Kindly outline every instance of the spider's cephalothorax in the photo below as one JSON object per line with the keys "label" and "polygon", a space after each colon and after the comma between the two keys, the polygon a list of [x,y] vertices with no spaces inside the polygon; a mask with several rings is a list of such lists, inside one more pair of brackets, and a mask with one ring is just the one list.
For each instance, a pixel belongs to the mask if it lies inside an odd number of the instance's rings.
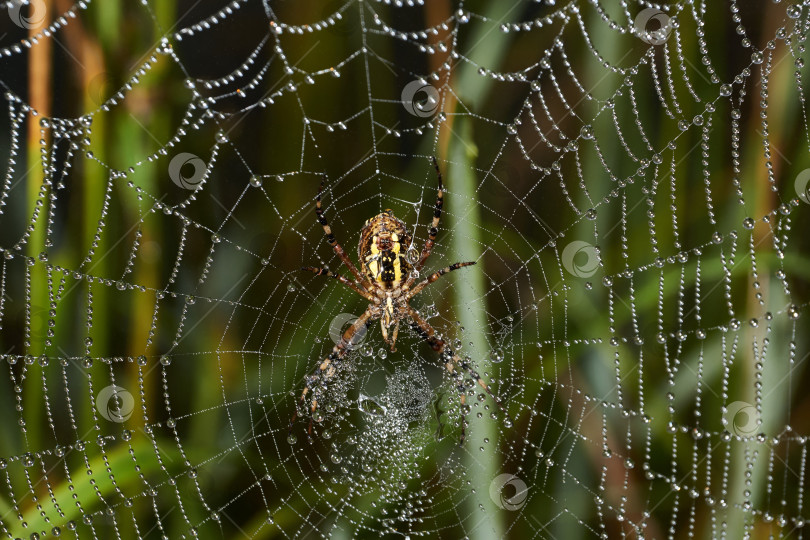
{"label": "spider's cephalothorax", "polygon": [[[313,393],[310,409],[314,419],[319,399],[335,370],[333,365],[345,358],[354,345],[356,334],[380,318],[383,338],[395,350],[400,321],[406,321],[445,361],[445,368],[457,378],[463,414],[467,391],[457,368],[464,370],[486,391],[491,394],[489,388],[468,363],[461,359],[409,303],[413,297],[444,274],[476,263],[474,262],[454,263],[430,275],[418,283],[414,283],[427,260],[435,243],[443,205],[443,190],[441,173],[434,157],[433,162],[438,178],[438,193],[428,237],[420,254],[413,263],[408,260],[408,253],[412,246],[412,239],[404,223],[387,210],[368,220],[361,231],[358,247],[359,271],[335,238],[322,210],[320,190],[316,199],[316,217],[324,231],[329,244],[354,277],[355,282],[324,268],[305,267],[304,270],[334,278],[350,288],[369,302],[367,309],[350,327],[308,380],[301,397],[302,404],[309,392]],[[296,412],[290,424],[290,429],[299,412]],[[492,396],[499,408],[500,403]],[[464,435],[462,418],[462,441]]]}

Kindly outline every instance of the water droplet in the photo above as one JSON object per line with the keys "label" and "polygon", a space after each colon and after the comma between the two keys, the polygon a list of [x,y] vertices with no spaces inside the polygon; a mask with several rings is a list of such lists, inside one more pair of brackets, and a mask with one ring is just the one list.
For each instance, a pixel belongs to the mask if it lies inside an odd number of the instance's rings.
{"label": "water droplet", "polygon": [[743,227],[748,230],[752,230],[755,226],[755,222],[752,218],[748,217],[744,219],[743,223]]}
{"label": "water droplet", "polygon": [[252,176],[251,176],[249,181],[251,186],[258,188],[262,186],[262,179],[260,176],[254,175]]}
{"label": "water droplet", "polygon": [[732,318],[729,323],[729,328],[732,330],[739,330],[741,326],[741,324],[739,320],[735,318]]}
{"label": "water droplet", "polygon": [[386,413],[386,408],[379,404],[371,398],[368,397],[361,394],[358,399],[359,409],[364,412],[371,415],[378,416],[384,416]]}

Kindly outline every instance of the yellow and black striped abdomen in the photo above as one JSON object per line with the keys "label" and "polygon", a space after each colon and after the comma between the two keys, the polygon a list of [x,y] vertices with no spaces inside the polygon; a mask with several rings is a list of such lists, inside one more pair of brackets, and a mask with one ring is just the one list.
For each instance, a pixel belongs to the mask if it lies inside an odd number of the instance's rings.
{"label": "yellow and black striped abdomen", "polygon": [[367,221],[362,231],[358,248],[358,255],[361,265],[361,272],[385,289],[394,289],[400,287],[406,280],[412,269],[406,258],[406,252],[411,243],[411,239],[403,222],[395,217],[390,211],[386,211]]}

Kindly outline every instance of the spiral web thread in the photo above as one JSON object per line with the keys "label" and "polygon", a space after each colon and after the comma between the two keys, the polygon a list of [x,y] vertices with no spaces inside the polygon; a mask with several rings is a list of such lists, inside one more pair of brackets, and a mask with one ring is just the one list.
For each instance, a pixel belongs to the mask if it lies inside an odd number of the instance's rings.
{"label": "spiral web thread", "polygon": [[[192,8],[168,28],[146,0],[136,9],[159,35],[125,83],[80,115],[46,118],[31,106],[13,63],[93,14],[98,2],[78,2],[38,31],[19,37],[25,5],[7,4],[14,23],[0,45],[8,117],[4,124],[6,168],[0,198],[2,352],[4,365],[0,529],[8,537],[64,533],[78,538],[371,536],[694,537],[801,537],[804,524],[807,421],[800,408],[807,352],[807,240],[795,232],[807,226],[807,121],[804,60],[810,9],[789,2],[761,3],[762,14],[735,3],[542,2],[499,6],[410,2],[345,1],[328,4],[238,0]],[[308,410],[288,429],[306,377],[367,303],[341,284],[297,270],[302,266],[327,266],[346,275],[314,218],[313,199],[323,172],[327,177],[323,208],[351,259],[364,220],[390,207],[416,235],[415,250],[426,240],[437,185],[429,156],[437,155],[446,180],[445,212],[427,272],[464,259],[478,262],[430,285],[412,304],[490,386],[507,411],[506,416],[464,375],[456,380],[414,332],[402,326],[396,353],[386,349],[376,322],[329,379],[310,438]],[[170,133],[135,156],[99,152],[103,119],[160,86],[176,88],[184,103],[169,119]],[[216,78],[195,72],[217,59],[236,37],[252,46]],[[468,394],[468,438],[460,447],[459,380]],[[726,24],[734,40],[715,39],[710,29]],[[35,152],[24,150],[31,131],[42,139]],[[294,153],[273,153],[294,138],[300,140]],[[100,204],[79,204],[89,192]]]}

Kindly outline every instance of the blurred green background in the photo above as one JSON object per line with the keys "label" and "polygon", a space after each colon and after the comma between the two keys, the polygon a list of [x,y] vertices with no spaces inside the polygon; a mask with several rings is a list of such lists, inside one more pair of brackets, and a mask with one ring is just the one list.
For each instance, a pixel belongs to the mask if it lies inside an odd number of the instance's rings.
{"label": "blurred green background", "polygon": [[[47,22],[75,9],[65,28],[4,59],[0,72],[11,114],[4,118],[0,151],[9,168],[0,231],[3,259],[0,347],[10,374],[0,380],[0,522],[9,538],[75,528],[77,537],[254,537],[427,535],[445,538],[637,536],[711,537],[725,529],[727,537],[792,535],[804,510],[807,355],[808,213],[796,190],[795,178],[810,165],[804,96],[803,41],[785,3],[749,3],[667,4],[679,24],[664,45],[652,46],[625,31],[644,6],[429,0],[423,7],[352,1],[200,2],[165,0],[147,5],[98,0],[81,9],[67,0],[43,0]],[[459,339],[505,403],[513,422],[473,418],[467,448],[457,448],[456,397],[432,366],[433,354],[405,333],[399,355],[362,360],[356,369],[391,373],[419,363],[444,415],[426,413],[412,432],[375,447],[380,459],[372,472],[342,471],[329,456],[357,452],[345,440],[365,428],[357,413],[337,414],[334,439],[305,440],[306,421],[296,426],[297,444],[289,445],[287,425],[307,372],[329,351],[329,324],[337,313],[361,313],[365,303],[333,282],[297,271],[303,265],[339,267],[314,219],[313,200],[323,172],[328,179],[324,205],[338,239],[352,258],[363,220],[390,207],[424,240],[436,193],[430,155],[438,156],[447,185],[446,210],[430,270],[461,260],[477,260],[477,267],[444,278],[413,303],[445,334]],[[434,72],[440,116],[410,115],[400,93],[409,82]],[[209,168],[197,193],[172,183],[170,164],[181,152],[198,156]],[[763,423],[745,439],[725,437],[724,406],[739,402],[751,406]],[[524,481],[529,494],[513,512],[489,495],[493,478],[504,471]],[[589,277],[576,276],[564,248],[576,239],[598,247],[600,267]],[[110,421],[97,401],[100,390],[115,384],[133,397],[126,422]],[[21,28],[8,18],[0,46],[12,45],[46,27]],[[350,379],[380,388],[380,380],[360,374]],[[719,90],[750,66],[726,97]],[[750,64],[754,49],[766,51],[765,62]],[[381,344],[378,326],[367,339]],[[494,350],[506,358],[491,365]]]}

